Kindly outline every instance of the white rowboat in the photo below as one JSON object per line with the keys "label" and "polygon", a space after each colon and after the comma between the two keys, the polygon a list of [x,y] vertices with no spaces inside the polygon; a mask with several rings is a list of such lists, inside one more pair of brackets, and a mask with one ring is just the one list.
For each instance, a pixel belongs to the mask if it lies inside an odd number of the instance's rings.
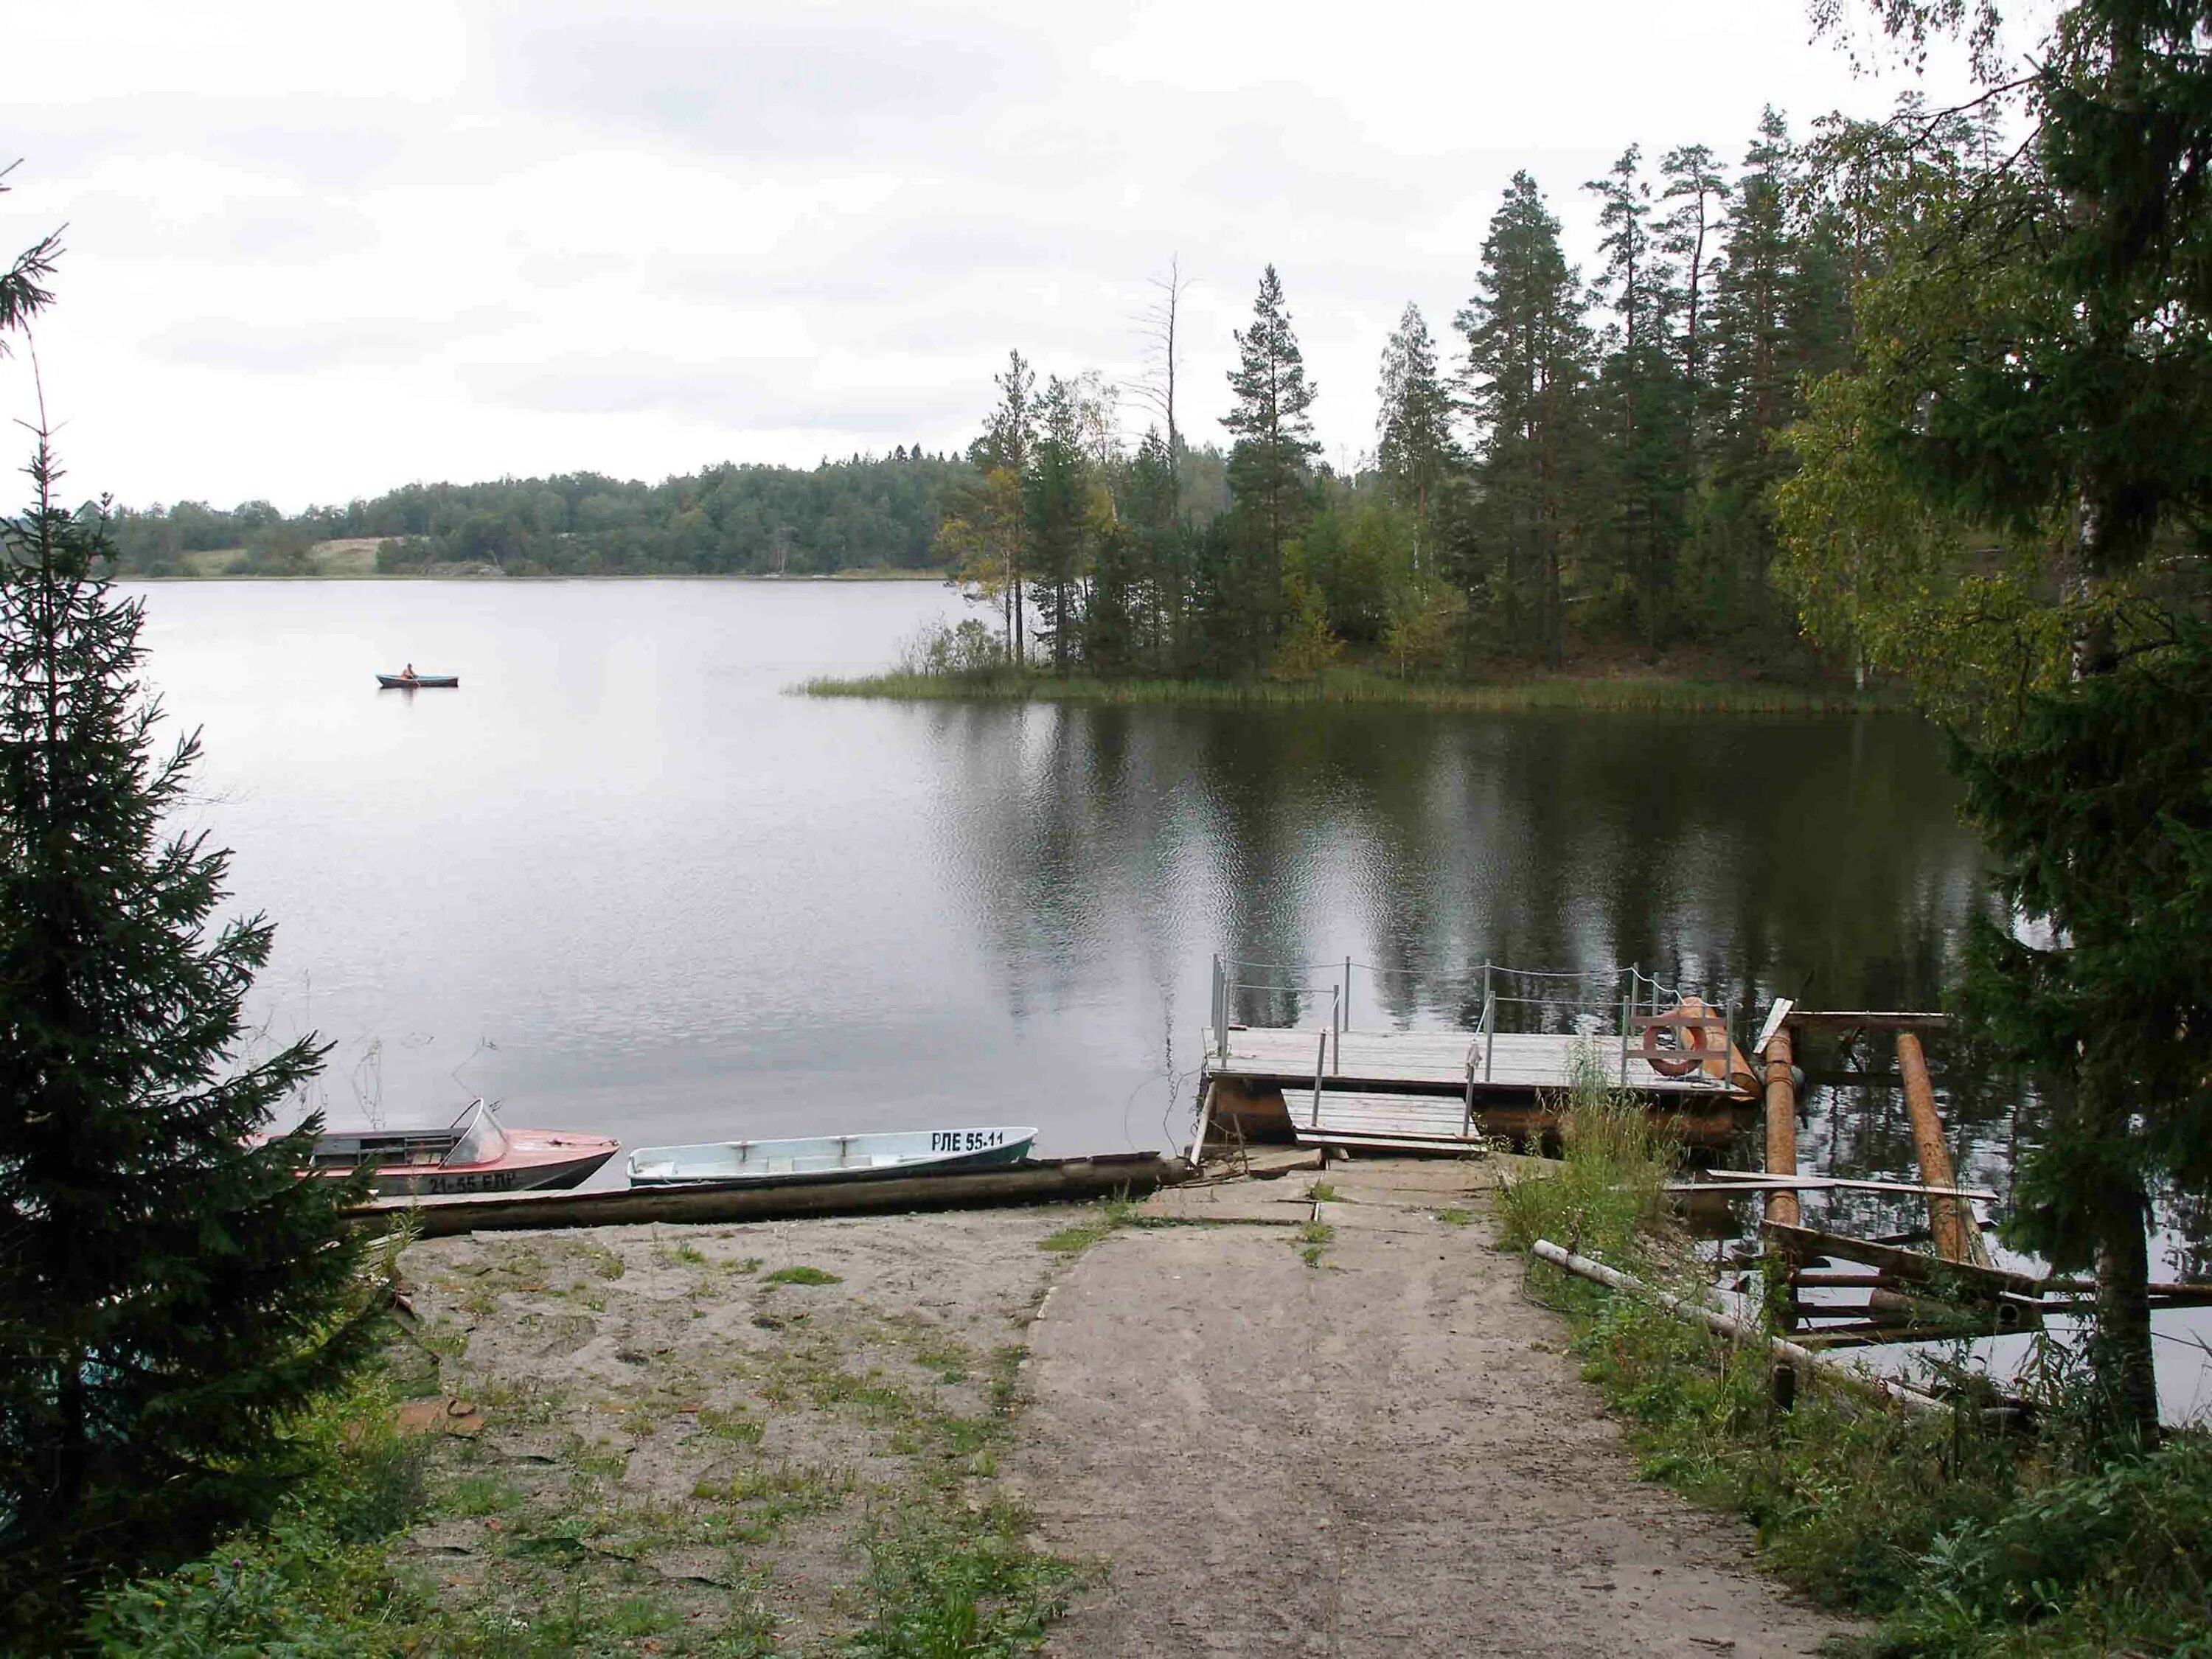
{"label": "white rowboat", "polygon": [[954,1172],[1022,1161],[1039,1131],[1033,1127],[986,1127],[645,1147],[635,1150],[628,1160],[629,1178],[636,1185],[802,1180]]}

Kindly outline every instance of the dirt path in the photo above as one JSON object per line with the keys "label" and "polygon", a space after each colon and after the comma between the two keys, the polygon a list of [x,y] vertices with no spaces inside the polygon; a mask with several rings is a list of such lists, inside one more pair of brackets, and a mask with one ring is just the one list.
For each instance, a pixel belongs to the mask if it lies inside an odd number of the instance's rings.
{"label": "dirt path", "polygon": [[1301,1194],[1312,1176],[1164,1194],[1152,1201],[1179,1219],[1219,1218],[1233,1224],[1125,1230],[1093,1248],[1054,1291],[1030,1337],[1029,1408],[1010,1474],[1033,1507],[1048,1547],[1112,1562],[1111,1579],[1057,1630],[1051,1650],[1066,1655],[1801,1655],[1850,1628],[1794,1602],[1748,1571],[1749,1534],[1638,1479],[1597,1396],[1562,1349],[1564,1324],[1521,1297],[1518,1260],[1495,1250],[1475,1166],[1361,1163],[1329,1171],[1344,1200],[1322,1206],[1334,1234],[1310,1266]]}

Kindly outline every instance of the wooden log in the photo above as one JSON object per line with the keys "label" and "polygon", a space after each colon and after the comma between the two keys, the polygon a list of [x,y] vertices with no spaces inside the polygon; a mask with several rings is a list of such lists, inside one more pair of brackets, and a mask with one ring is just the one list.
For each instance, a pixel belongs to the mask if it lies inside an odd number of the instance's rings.
{"label": "wooden log", "polygon": [[[1767,1175],[1790,1177],[1796,1176],[1795,1086],[1791,1076],[1793,1043],[1790,1028],[1785,1024],[1771,1036],[1765,1050],[1765,1166]],[[1765,1202],[1766,1220],[1794,1226],[1802,1218],[1800,1206],[1794,1192],[1784,1189],[1772,1192]]]}
{"label": "wooden log", "polygon": [[1913,1330],[1931,1337],[1995,1334],[2038,1328],[2041,1322],[2039,1304],[2026,1297],[2001,1297],[1993,1302],[1978,1302],[1969,1306],[1930,1297],[1908,1295],[1887,1287],[1872,1288],[1863,1306],[1843,1306],[1792,1298],[1800,1316],[1818,1319],[1850,1318],[1870,1326]]}
{"label": "wooden log", "polygon": [[1808,1031],[1831,1032],[1860,1030],[1905,1030],[1924,1033],[1940,1033],[1948,1028],[1948,1016],[1938,1012],[1876,1011],[1813,1011],[1794,1008],[1790,1017],[1790,1023]]}
{"label": "wooden log", "polygon": [[1209,1079],[1203,1094],[1195,1132],[1185,1160],[1195,1170],[1202,1166],[1204,1149],[1212,1117],[1218,1085],[1214,1080]]}
{"label": "wooden log", "polygon": [[1760,1176],[1745,1172],[1715,1170],[1704,1171],[1705,1179],[1671,1183],[1667,1190],[1676,1193],[1695,1191],[1842,1190],[1895,1193],[1916,1196],[1936,1196],[1995,1201],[1999,1194],[1986,1189],[1933,1187],[1917,1183],[1815,1176]]}
{"label": "wooden log", "polygon": [[1899,1247],[1770,1220],[1762,1224],[1761,1233],[1784,1258],[1799,1267],[1815,1257],[1837,1256],[1878,1268],[1887,1277],[1916,1284],[1946,1283],[1960,1294],[1987,1300],[2006,1292],[2032,1296],[2039,1294],[2043,1282],[2034,1276],[1965,1262],[1950,1262]]}
{"label": "wooden log", "polygon": [[[2153,1281],[2148,1287],[2153,1306],[2176,1308],[2212,1306],[2212,1284]],[[2051,1280],[2045,1283],[2045,1305],[2053,1307],[2063,1305],[2094,1306],[2095,1292],[2094,1281],[2077,1279]]]}
{"label": "wooden log", "polygon": [[[1532,1246],[1532,1254],[1569,1272],[1618,1291],[1641,1295],[1677,1316],[1699,1320],[1717,1334],[1741,1341],[1759,1334],[1720,1310],[1697,1305],[1544,1239]],[[1919,1415],[1948,1416],[1951,1407],[1930,1396],[1829,1360],[1797,1343],[1771,1335],[1766,1340],[1774,1356],[1803,1371],[1819,1374],[1863,1390]]]}
{"label": "wooden log", "polygon": [[[1956,1188],[1957,1184],[1918,1036],[1901,1030],[1894,1037],[1917,1156],[1923,1182],[1932,1188]],[[1928,1199],[1931,1237],[1939,1255],[1947,1261],[1990,1267],[1991,1262],[1970,1205],[1961,1199],[1931,1194]]]}
{"label": "wooden log", "polygon": [[411,1216],[422,1236],[434,1237],[483,1231],[556,1229],[653,1223],[723,1223],[1081,1200],[1121,1194],[1143,1194],[1189,1179],[1192,1169],[1182,1159],[1154,1152],[1032,1161],[969,1173],[471,1196],[440,1200],[380,1199],[349,1213],[355,1224],[380,1228]]}

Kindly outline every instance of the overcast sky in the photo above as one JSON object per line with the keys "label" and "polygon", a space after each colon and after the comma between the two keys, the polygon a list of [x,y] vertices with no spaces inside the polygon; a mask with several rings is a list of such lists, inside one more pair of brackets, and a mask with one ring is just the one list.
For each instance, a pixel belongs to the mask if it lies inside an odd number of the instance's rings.
{"label": "overcast sky", "polygon": [[[74,489],[133,503],[266,497],[291,510],[422,481],[587,469],[651,479],[726,459],[798,463],[905,443],[953,448],[972,435],[1010,345],[1048,372],[1136,374],[1147,282],[1178,255],[1187,277],[1184,425],[1198,441],[1218,434],[1231,348],[1264,262],[1277,263],[1319,396],[1317,428],[1332,461],[1371,447],[1378,351],[1408,300],[1448,343],[1502,186],[1517,167],[1536,174],[1583,259],[1593,239],[1583,184],[1633,141],[1651,158],[1689,141],[1738,158],[1767,101],[1800,130],[1827,109],[1885,110],[1907,77],[1856,78],[1836,48],[1811,41],[1802,0],[1580,0],[1570,5],[1213,3],[758,5],[679,0],[386,0],[348,6],[224,0],[0,0],[9,77],[0,159],[23,158],[0,209],[5,253],[68,222],[59,300],[36,339]],[[27,356],[0,361],[0,414],[30,412]],[[1938,65],[1932,91],[1963,84]]]}

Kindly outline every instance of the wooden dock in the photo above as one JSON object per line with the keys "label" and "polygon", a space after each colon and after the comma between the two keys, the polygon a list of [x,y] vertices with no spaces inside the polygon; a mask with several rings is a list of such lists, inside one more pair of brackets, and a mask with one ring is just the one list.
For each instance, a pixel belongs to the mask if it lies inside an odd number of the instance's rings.
{"label": "wooden dock", "polygon": [[1737,1110],[1751,1101],[1752,1073],[1741,1054],[1730,1046],[1676,1077],[1680,1060],[1657,1066],[1637,1045],[1624,1051],[1619,1033],[1568,1034],[1322,1030],[1232,1026],[1225,1035],[1211,1032],[1200,1091],[1205,1120],[1200,1139],[1281,1140],[1390,1152],[1462,1152],[1487,1137],[1520,1141],[1547,1132],[1547,1103],[1571,1087],[1577,1066],[1595,1059],[1606,1082],[1645,1097],[1654,1109],[1672,1115],[1685,1139],[1705,1146],[1724,1146],[1735,1131]]}
{"label": "wooden dock", "polygon": [[1585,1035],[1452,1031],[1345,1031],[1231,1026],[1226,1035],[1206,1033],[1207,1075],[1274,1085],[1289,1093],[1301,1085],[1310,1095],[1317,1084],[1322,1089],[1494,1094],[1510,1097],[1570,1087],[1577,1048],[1592,1055],[1607,1083],[1641,1093],[1748,1097],[1753,1082],[1750,1065],[1737,1050],[1716,1051],[1684,1076],[1668,1075],[1637,1045],[1624,1046],[1620,1032],[1595,1031]]}
{"label": "wooden dock", "polygon": [[[1351,1018],[1356,971],[1376,977],[1383,970],[1354,963],[1302,964],[1242,963],[1217,957],[1200,1086],[1200,1125],[1193,1158],[1216,1132],[1234,1141],[1286,1140],[1396,1151],[1462,1151],[1490,1136],[1521,1140],[1550,1133],[1553,1103],[1595,1069],[1597,1081],[1643,1099],[1697,1145],[1723,1145],[1734,1133],[1735,1109],[1753,1099],[1759,1079],[1731,1038],[1724,1013],[1630,968],[1597,975],[1521,971],[1485,963],[1479,976],[1480,1017],[1473,1030],[1357,1030]],[[1240,1000],[1258,993],[1297,1019],[1300,1005],[1317,1011],[1313,1025],[1238,1023]]]}

